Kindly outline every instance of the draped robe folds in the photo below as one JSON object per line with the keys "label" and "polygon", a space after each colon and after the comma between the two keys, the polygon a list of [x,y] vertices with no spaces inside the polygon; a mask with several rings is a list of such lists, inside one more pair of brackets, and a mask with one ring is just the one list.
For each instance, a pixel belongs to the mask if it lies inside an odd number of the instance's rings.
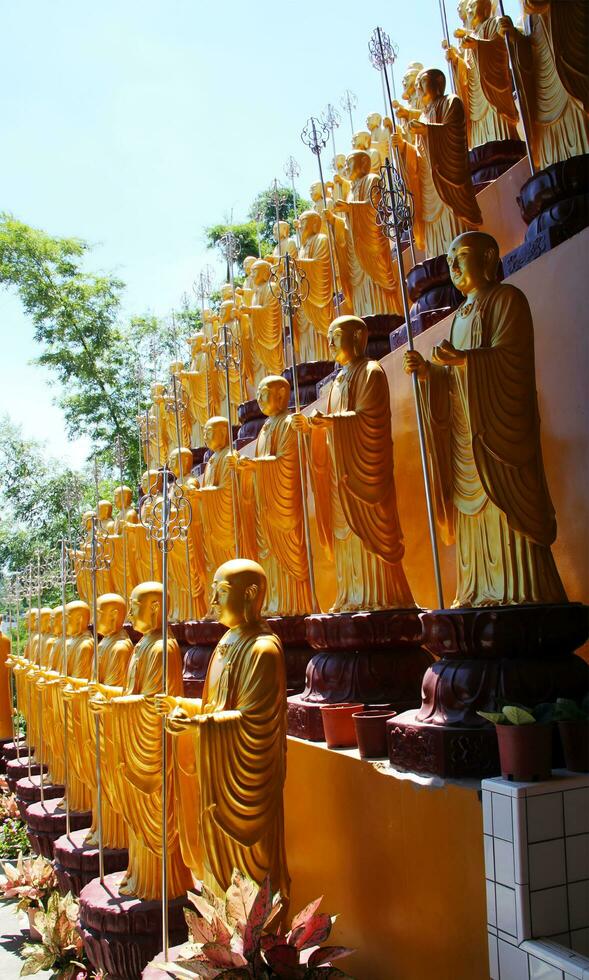
{"label": "draped robe folds", "polygon": [[253,335],[252,339],[255,355],[263,369],[262,376],[271,375],[281,375],[284,369],[284,359],[281,308],[279,303],[272,292],[268,281],[255,288],[251,317],[253,329]]}
{"label": "draped robe folds", "polygon": [[362,357],[340,371],[330,389],[327,414],[333,421],[332,428],[312,428],[312,472],[318,525],[322,543],[334,555],[338,590],[333,612],[373,609],[413,607],[414,602],[401,562],[405,550],[397,509],[390,421],[390,399],[386,376],[378,362]]}
{"label": "draped robe folds", "polygon": [[206,464],[203,480],[203,489],[199,495],[202,512],[202,519],[204,546],[209,587],[216,569],[222,564],[235,557],[235,542],[234,519],[231,482],[232,478],[227,459],[230,449],[227,447],[212,455]]}
{"label": "draped robe folds", "polygon": [[[88,680],[92,675],[93,641],[89,631],[77,636],[66,639],[67,663],[67,676],[58,683],[49,683],[48,688],[48,698],[51,706],[50,717],[54,727],[53,736],[56,749],[62,751],[51,760],[52,776],[57,783],[65,782],[65,767],[64,763],[65,749],[64,739],[65,707],[62,688],[62,684],[82,679]],[[88,782],[88,773],[83,763],[82,745],[78,742],[71,701],[67,713],[68,749],[68,777],[67,796],[70,808],[75,811],[84,812],[91,809],[91,794]],[[61,673],[62,665],[56,665],[57,671]]]}
{"label": "draped robe folds", "polygon": [[208,354],[204,351],[200,351],[193,358],[190,365],[190,370],[182,373],[182,382],[186,389],[189,402],[189,411],[193,421],[192,438],[191,445],[198,446],[202,445],[202,433],[207,420],[211,415],[210,406],[211,408],[210,386],[208,375]]}
{"label": "draped robe folds", "polygon": [[148,461],[150,469],[159,469],[167,460],[169,452],[167,410],[163,401],[152,405],[149,411],[149,430],[144,447],[144,459],[147,467]]}
{"label": "draped robe folds", "polygon": [[540,441],[540,426],[535,385],[533,327],[529,305],[523,293],[512,285],[493,285],[467,316],[456,315],[449,340],[459,349],[467,351],[465,366],[449,368],[431,365],[427,381],[422,387],[438,520],[446,543],[457,542],[457,591],[454,606],[464,606],[567,601],[550,548],[556,536],[556,520],[545,478]]}
{"label": "draped robe folds", "polygon": [[302,362],[328,359],[327,333],[333,316],[333,298],[334,286],[332,277],[328,237],[320,232],[311,236],[301,247],[297,261],[300,269],[306,277],[308,284],[308,293],[302,303],[303,316],[298,318],[299,329],[297,334],[299,358]]}
{"label": "draped robe folds", "polygon": [[518,30],[511,32],[516,72],[530,110],[534,160],[541,169],[576,155],[589,152],[589,72],[587,62],[587,51],[589,47],[589,7],[585,0],[568,0],[562,3],[551,0],[525,0],[525,10],[531,14],[527,19],[527,32],[524,36]]}
{"label": "draped robe folds", "polygon": [[[77,777],[86,781],[90,787],[92,800],[92,825],[88,835],[93,835],[97,828],[97,796],[95,751],[96,741],[96,721],[89,709],[89,691],[86,685],[77,691],[70,705],[74,734],[80,750],[77,756],[75,773]],[[122,688],[126,679],[129,663],[133,650],[133,643],[124,629],[113,635],[103,637],[98,648],[98,683]],[[112,781],[108,775],[111,759],[107,753],[103,722],[100,723],[101,778],[103,789],[102,800],[103,842],[105,847],[124,848],[128,846],[127,827],[112,798]]]}
{"label": "draped robe folds", "polygon": [[475,196],[470,173],[464,109],[461,101],[456,95],[438,97],[423,113],[421,119],[427,126],[426,134],[418,134],[416,147],[406,142],[402,146],[406,177],[414,199],[416,215],[416,242],[420,248],[424,248],[428,258],[447,253],[450,243],[461,233],[482,224],[482,217]]}
{"label": "draped robe folds", "polygon": [[127,525],[127,539],[131,546],[130,550],[134,558],[135,568],[134,573],[137,583],[162,580],[162,554],[155,541],[149,539],[147,530],[141,522],[136,525]]}
{"label": "draped robe folds", "polygon": [[192,444],[193,417],[189,410],[190,402],[185,386],[177,378],[176,387],[178,410],[176,414],[176,401],[174,397],[174,385],[172,380],[169,389],[169,397],[165,406],[162,410],[166,417],[167,447],[167,454],[165,462],[173,450],[184,447],[190,448]]}
{"label": "draped robe folds", "polygon": [[[191,521],[185,533],[185,538],[177,538],[168,554],[168,569],[170,602],[169,619],[173,622],[182,622],[193,619],[198,619],[205,615],[207,610],[207,603],[205,595],[206,570],[202,537],[202,521],[196,493],[196,482],[190,478],[176,481],[176,485],[181,487],[184,497],[191,506]],[[175,534],[175,526],[177,519],[172,508],[170,519],[171,532]],[[171,489],[170,495],[173,502],[175,492]]]}
{"label": "draped robe folds", "polygon": [[513,88],[508,56],[504,38],[497,31],[497,18],[490,17],[476,29],[476,47],[466,49],[464,58],[460,57],[456,64],[456,75],[459,93],[465,110],[469,147],[475,147],[491,141],[499,140],[518,139],[517,123],[518,115],[513,96]]}
{"label": "draped robe folds", "polygon": [[228,631],[215,649],[207,673],[202,700],[180,699],[181,706],[191,715],[208,715],[207,721],[193,727],[197,764],[194,779],[198,783],[199,819],[185,822],[183,848],[194,853],[201,842],[204,859],[204,882],[221,896],[229,886],[233,868],[238,868],[260,884],[269,873],[273,892],[279,891],[288,901],[290,882],[287,866],[284,833],[283,793],[286,770],[286,684],[284,658],[280,640],[262,623]]}
{"label": "draped robe folds", "polygon": [[352,182],[348,200],[349,210],[346,217],[348,264],[350,275],[354,314],[361,317],[376,314],[401,314],[402,302],[398,275],[392,260],[390,244],[381,227],[377,224],[375,207],[378,202],[375,198],[373,189],[380,179],[376,174],[371,173]]}
{"label": "draped robe folds", "polygon": [[[105,753],[110,763],[105,767],[108,794],[126,823],[129,837],[129,862],[125,877],[129,892],[144,900],[160,900],[162,892],[162,721],[149,697],[163,691],[162,650],[162,633],[154,631],[143,636],[135,648],[130,662],[123,696],[112,698],[112,707],[104,716]],[[173,775],[172,737],[168,738],[167,793],[168,898],[180,897],[191,885],[193,880],[181,854],[178,832],[178,807],[179,795]],[[174,638],[168,636],[168,694],[177,696],[182,694],[182,668],[180,650]]]}
{"label": "draped robe folds", "polygon": [[256,499],[256,523],[258,530],[258,558],[266,574],[268,582],[264,615],[294,616],[308,614],[312,609],[312,605],[303,518],[303,507],[299,463],[297,435],[291,424],[291,417],[286,412],[268,419],[261,430],[256,441],[254,480]]}

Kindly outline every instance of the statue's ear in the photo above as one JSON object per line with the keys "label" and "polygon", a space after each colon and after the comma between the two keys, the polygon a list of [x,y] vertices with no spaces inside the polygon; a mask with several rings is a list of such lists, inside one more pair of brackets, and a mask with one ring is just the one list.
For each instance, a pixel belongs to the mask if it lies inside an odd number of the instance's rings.
{"label": "statue's ear", "polygon": [[252,584],[245,588],[244,596],[247,600],[251,601],[257,597],[259,590],[259,586],[256,584]]}

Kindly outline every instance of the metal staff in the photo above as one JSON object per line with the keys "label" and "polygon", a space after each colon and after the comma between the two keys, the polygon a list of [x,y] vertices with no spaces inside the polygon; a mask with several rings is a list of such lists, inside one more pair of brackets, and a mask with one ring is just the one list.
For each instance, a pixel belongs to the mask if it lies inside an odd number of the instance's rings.
{"label": "metal staff", "polygon": [[[414,344],[401,243],[402,231],[411,226],[413,203],[400,174],[391,164],[388,158],[382,168],[379,182],[374,184],[372,202],[377,214],[377,222],[387,236],[395,242],[407,333],[408,349],[414,351]],[[437,541],[433,498],[427,456],[425,430],[418,378],[413,372],[412,377],[421,460],[423,475],[430,537],[438,602],[439,608],[444,609],[443,591]]]}
{"label": "metal staff", "polygon": [[[448,49],[451,45],[445,6],[445,0],[438,0],[439,9],[442,27],[442,31]],[[450,79],[451,89],[453,93],[456,93],[456,87],[454,75],[454,70],[452,64],[450,64]]]}
{"label": "metal staff", "polygon": [[340,115],[333,104],[329,102],[321,116],[321,120],[330,132],[332,144],[334,162],[336,157],[335,130],[339,127],[341,120]]}
{"label": "metal staff", "polygon": [[[380,27],[376,27],[372,34],[368,45],[370,61],[374,68],[380,72],[385,102],[385,113],[390,109],[391,118],[394,129],[398,128],[391,93],[387,65],[393,65],[398,53],[398,47],[392,43],[389,37]],[[405,186],[404,168],[398,148],[392,146],[392,142],[389,134],[389,159],[393,161],[396,170]],[[413,266],[417,265],[416,258],[412,219],[406,227]]]}
{"label": "metal staff", "polygon": [[295,222],[295,231],[299,249],[301,244],[300,237],[300,232],[298,226],[297,194],[295,184],[295,178],[301,175],[300,167],[293,156],[289,156],[285,164],[284,171],[285,175],[290,178],[292,190],[292,197]]}
{"label": "metal staff", "polygon": [[[67,655],[66,610],[66,588],[68,572],[67,567],[67,552],[66,541],[62,537],[61,544],[61,587],[62,609],[62,673],[65,678],[68,673]],[[68,789],[69,785],[69,740],[68,717],[69,703],[65,698],[63,702],[64,710],[64,778],[66,813],[66,834],[69,838],[71,828],[70,821],[70,809]]]}
{"label": "metal staff", "polygon": [[[317,158],[321,185],[324,208],[327,210],[327,199],[321,161],[321,152],[328,142],[329,132],[327,126],[315,117],[310,117],[301,133],[301,138],[304,144],[308,146]],[[333,295],[337,316],[340,316],[340,303],[339,296],[334,229],[327,221],[328,233],[328,240],[330,263],[334,289]]]}
{"label": "metal staff", "polygon": [[[32,664],[33,638],[31,624],[32,602],[32,564],[28,565],[28,606],[29,622],[28,633],[29,637],[28,642],[28,660]],[[27,723],[27,740],[28,756],[27,760],[28,776],[29,782],[32,778],[31,767],[31,742],[30,738],[31,718],[31,684],[27,681],[27,708],[28,712]]]}
{"label": "metal staff", "polygon": [[[271,291],[281,303],[285,320],[289,326],[294,399],[296,412],[300,413],[301,409],[294,336],[294,316],[308,293],[309,285],[306,276],[302,273],[294,259],[286,252],[284,275],[274,271],[271,280]],[[312,602],[312,612],[319,612],[319,607],[316,597],[315,580],[309,518],[303,436],[302,432],[297,432],[299,467],[303,512],[303,520]]]}
{"label": "metal staff", "polygon": [[[186,408],[186,403],[180,399],[178,392],[178,383],[176,374],[172,374],[173,394],[173,405],[169,405],[168,408],[175,411],[176,427],[178,446],[179,451],[181,447],[179,412]],[[189,544],[187,535],[185,541],[186,572],[188,583],[189,609],[190,619],[194,619],[193,601],[192,597]],[[184,478],[182,456],[178,451],[178,460],[180,468],[180,480]],[[183,386],[180,383],[180,392],[184,394]]]}
{"label": "metal staff", "polygon": [[[233,232],[228,231],[219,241],[224,255],[226,259],[230,286],[231,286],[233,303],[235,305],[236,299],[234,275],[234,263],[239,254],[239,244],[237,239]],[[243,403],[246,400],[241,369],[241,357],[234,358],[232,366],[237,370],[239,378],[240,388],[240,396]],[[231,326],[230,331],[232,338],[234,338],[234,330]],[[237,341],[238,352],[241,352],[239,341]],[[232,316],[232,323],[236,322]]]}
{"label": "metal staff", "polygon": [[[38,695],[38,757],[40,768],[40,801],[44,804],[44,772],[43,749],[43,711],[42,692],[39,690]],[[38,646],[37,653],[37,664],[40,669],[41,665],[41,559],[40,552],[37,552],[37,595],[39,610],[37,625]]]}
{"label": "metal staff", "polygon": [[[15,711],[16,685],[14,679],[13,667],[10,665],[7,676],[12,734],[13,743],[16,748],[17,759],[19,759],[19,754],[17,732],[15,721]],[[7,605],[8,619],[8,635],[11,642],[11,647],[10,652],[12,656],[13,608],[13,595],[12,588],[9,586],[5,597]],[[18,634],[18,616],[17,618],[17,636]]]}
{"label": "metal staff", "polygon": [[357,96],[351,90],[346,89],[340,100],[340,105],[349,115],[352,137],[354,134],[353,110],[357,108],[358,103]]}
{"label": "metal staff", "polygon": [[[505,41],[508,57],[510,71],[515,85],[515,98],[516,104],[522,124],[526,146],[526,152],[528,160],[532,176],[536,173],[536,168],[532,152],[532,141],[528,116],[527,111],[524,111],[524,99],[522,95],[523,88],[519,74],[515,66],[511,41],[508,31],[505,35]],[[506,17],[505,13],[503,0],[498,0],[501,17]]]}
{"label": "metal staff", "polygon": [[[185,536],[192,519],[192,509],[180,486],[175,483],[170,485],[168,468],[164,464],[163,473],[163,492],[161,497],[150,495],[149,518],[141,518],[149,536],[155,540],[162,555],[162,677],[163,694],[168,695],[168,605],[167,596],[168,574],[168,554],[173,547],[176,539]],[[164,960],[168,959],[169,939],[168,916],[168,854],[167,821],[168,787],[167,783],[168,739],[165,727],[166,720],[163,716],[161,733],[162,741],[162,944]]]}
{"label": "metal staff", "polygon": [[[199,272],[198,285],[193,283],[193,288],[201,303],[201,317],[204,331],[205,300],[209,300],[212,290],[212,270],[210,266],[206,266],[204,271]],[[207,411],[208,418],[211,414],[211,404],[209,386],[208,361],[207,355],[207,368],[205,372]]]}
{"label": "metal staff", "polygon": [[[121,521],[120,524],[123,549],[123,585],[125,606],[128,607],[128,589],[127,544],[125,521]],[[125,456],[124,449],[120,435],[121,434],[117,434],[115,442],[117,456],[117,460],[119,468],[119,477],[121,492],[123,487],[123,469]]]}

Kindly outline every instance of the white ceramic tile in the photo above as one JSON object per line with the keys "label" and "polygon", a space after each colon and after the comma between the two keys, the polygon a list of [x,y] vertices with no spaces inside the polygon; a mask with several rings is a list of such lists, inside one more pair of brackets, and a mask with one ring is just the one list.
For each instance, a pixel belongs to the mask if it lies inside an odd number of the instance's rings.
{"label": "white ceramic tile", "polygon": [[589,834],[581,834],[574,836],[570,836],[566,838],[567,881],[572,882],[589,878]]}
{"label": "white ceramic tile", "polygon": [[514,853],[514,878],[516,883],[521,884],[526,884],[529,880],[528,857],[527,824],[527,802],[525,797],[521,798],[512,798],[512,815],[513,831]]}
{"label": "white ceramic tile", "polygon": [[514,870],[514,858],[513,843],[494,837],[494,846],[495,880],[503,884],[513,887],[515,883]]}
{"label": "white ceramic tile", "polygon": [[486,883],[487,920],[488,924],[495,927],[497,926],[496,907],[495,883],[487,878]]}
{"label": "white ceramic tile", "polygon": [[513,936],[517,936],[516,905],[515,890],[499,884],[495,886],[496,900],[497,928]]}
{"label": "white ceramic tile", "polygon": [[515,946],[519,946],[519,942],[517,937],[497,929],[497,934],[498,938],[502,940]]}
{"label": "white ceramic tile", "polygon": [[529,955],[529,970],[530,980],[563,980],[563,974],[561,970],[542,960],[535,956]]}
{"label": "white ceramic tile", "polygon": [[494,837],[498,837],[508,841],[512,841],[513,837],[511,801],[509,797],[500,794],[494,793],[492,797],[493,833]]}
{"label": "white ceramic tile", "polygon": [[585,957],[589,957],[589,928],[583,928],[583,929],[571,931],[571,945],[573,950]]}
{"label": "white ceramic tile", "polygon": [[568,790],[564,795],[564,803],[566,832],[567,836],[589,832],[589,787]]}
{"label": "white ceramic tile", "polygon": [[546,795],[527,798],[527,834],[529,843],[556,838],[564,836],[563,817],[563,799],[561,793],[551,793]]}
{"label": "white ceramic tile", "polygon": [[576,882],[568,885],[569,915],[569,926],[570,930],[576,930],[589,927],[589,879],[584,881]]}
{"label": "white ceramic tile", "polygon": [[501,980],[529,980],[528,963],[528,958],[527,953],[517,947],[505,942],[502,940],[498,940],[499,967]]}
{"label": "white ceramic tile", "polygon": [[576,788],[589,788],[589,777],[585,774],[572,773],[567,770],[553,770],[552,776],[549,781],[524,784],[526,785],[525,793],[527,797],[560,791],[564,791]]}
{"label": "white ceramic tile", "polygon": [[500,980],[498,954],[498,942],[497,937],[489,933],[488,936],[489,964],[489,974],[490,980]]}
{"label": "white ceramic tile", "polygon": [[485,872],[485,877],[494,881],[495,877],[494,847],[493,849],[494,840],[492,836],[485,834],[484,837],[484,850]]}
{"label": "white ceramic tile", "polygon": [[531,910],[531,920],[532,936],[537,937],[553,936],[558,933],[568,931],[568,918],[566,886],[553,888],[532,892],[530,896]]}
{"label": "white ceramic tile", "polygon": [[529,859],[529,885],[531,890],[546,888],[566,883],[566,872],[564,838],[546,841],[529,845],[528,855]]}
{"label": "white ceramic tile", "polygon": [[569,949],[551,939],[531,940],[521,943],[521,948],[531,956],[535,956],[560,970],[581,979],[583,971],[583,958]]}
{"label": "white ceramic tile", "polygon": [[530,914],[530,893],[527,885],[515,885],[516,907],[516,915],[517,933],[518,941],[520,942],[532,936]]}
{"label": "white ceramic tile", "polygon": [[488,791],[483,790],[482,795],[483,828],[484,833],[491,836],[493,832],[492,817],[492,794]]}

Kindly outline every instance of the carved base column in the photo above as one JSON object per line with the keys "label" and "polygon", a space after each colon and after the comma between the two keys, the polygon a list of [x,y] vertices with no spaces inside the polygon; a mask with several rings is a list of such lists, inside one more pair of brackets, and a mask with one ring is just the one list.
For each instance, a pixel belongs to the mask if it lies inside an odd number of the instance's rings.
{"label": "carved base column", "polygon": [[392,704],[392,710],[401,711],[419,705],[422,677],[433,658],[421,648],[421,627],[418,609],[403,610],[394,609],[385,611],[312,615],[305,619],[307,641],[315,652],[307,667],[305,692],[288,698],[288,734],[313,741],[324,741],[324,734],[320,705],[330,703]]}
{"label": "carved base column", "polygon": [[[9,788],[11,792],[15,793],[17,784],[20,779],[28,776],[28,755],[21,755],[20,760],[14,759],[7,762],[6,769],[6,777]],[[41,771],[41,765],[35,761],[31,763],[31,775],[39,775]],[[47,774],[47,767],[43,765],[43,772]]]}
{"label": "carved base column", "polygon": [[442,610],[422,613],[423,646],[440,658],[424,675],[422,706],[416,711],[409,711],[387,723],[390,762],[398,767],[445,777],[487,776],[499,773],[497,742],[495,728],[479,716],[478,711],[498,711],[505,702],[530,706],[564,697],[580,700],[589,688],[589,665],[573,653],[589,637],[589,608],[579,603],[571,603]]}
{"label": "carved base column", "polygon": [[288,692],[293,695],[303,691],[305,687],[306,670],[313,653],[306,636],[306,616],[290,616],[288,617],[269,617],[267,621],[271,629],[280,637],[284,650]]}
{"label": "carved base column", "polygon": [[[84,943],[85,952],[94,970],[101,970],[112,980],[137,980],[146,966],[162,948],[161,901],[146,901],[119,895],[119,884],[124,872],[106,875],[103,886],[97,878],[81,889],[80,898],[79,927]],[[183,896],[169,902],[169,946],[179,945],[187,940],[187,928],[183,912],[187,899]]]}
{"label": "carved base column", "polygon": [[507,139],[503,140],[493,140],[475,147],[469,151],[469,160],[471,175],[475,193],[479,192],[507,171],[526,155],[526,143],[518,139]]}
{"label": "carved base column", "polygon": [[[99,852],[96,846],[84,844],[88,833],[87,828],[71,831],[70,836],[64,835],[57,839],[54,845],[54,865],[61,894],[65,895],[68,891],[77,897],[85,886],[99,876]],[[105,875],[126,870],[128,863],[128,849],[105,848],[103,852]]]}
{"label": "carved base column", "polygon": [[[5,740],[1,750],[5,765],[9,761],[17,758],[17,743],[11,739]],[[18,751],[21,756],[25,757],[28,753],[25,739],[23,738],[18,740]],[[1,771],[6,772],[5,768]]]}
{"label": "carved base column", "polygon": [[[415,336],[421,333],[448,315],[462,303],[463,298],[453,285],[450,278],[446,254],[423,260],[410,270],[407,277],[407,287],[412,304],[410,312],[412,329]],[[392,352],[407,342],[407,332],[404,319],[389,335],[389,347]]]}
{"label": "carved base column", "polygon": [[[32,849],[38,854],[41,854],[50,860],[54,859],[54,845],[56,840],[66,833],[66,810],[57,808],[63,801],[57,798],[47,800],[43,803],[39,802],[31,804],[26,811],[27,830]],[[82,812],[70,811],[70,830],[90,829],[92,818],[91,811]]]}
{"label": "carved base column", "polygon": [[184,697],[201,698],[209,662],[216,645],[224,634],[227,628],[221,624],[206,620],[189,621],[184,624],[184,631],[187,647],[183,662],[183,679]]}
{"label": "carved base column", "polygon": [[[29,805],[41,801],[41,788],[40,775],[30,777],[24,777],[19,779],[16,785],[16,800],[22,819],[26,821],[26,811]],[[44,776],[43,791],[44,799],[62,799],[65,793],[65,789],[64,785],[49,783]]]}

